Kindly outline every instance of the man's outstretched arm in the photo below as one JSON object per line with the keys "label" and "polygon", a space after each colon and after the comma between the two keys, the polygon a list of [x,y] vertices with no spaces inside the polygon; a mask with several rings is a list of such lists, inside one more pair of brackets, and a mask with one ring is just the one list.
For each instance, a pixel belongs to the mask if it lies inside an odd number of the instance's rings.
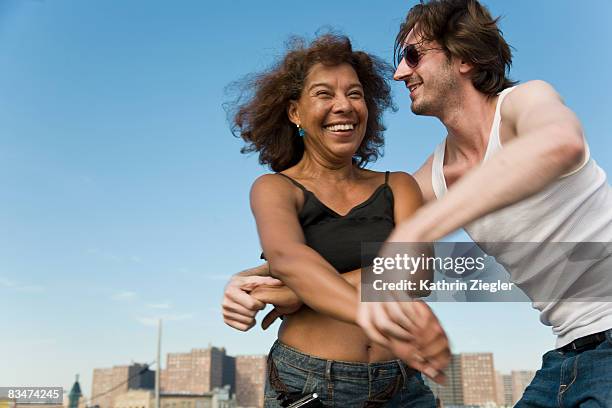
{"label": "man's outstretched arm", "polygon": [[577,117],[563,102],[555,90],[543,81],[532,81],[518,87],[506,97],[502,106],[502,122],[515,133],[509,140],[504,142],[504,148],[478,167],[471,170],[451,187],[446,196],[421,208],[408,220],[398,226],[388,241],[393,242],[415,242],[436,240],[489,213],[522,200],[544,189],[552,182],[577,167],[583,162],[585,149],[581,125]]}

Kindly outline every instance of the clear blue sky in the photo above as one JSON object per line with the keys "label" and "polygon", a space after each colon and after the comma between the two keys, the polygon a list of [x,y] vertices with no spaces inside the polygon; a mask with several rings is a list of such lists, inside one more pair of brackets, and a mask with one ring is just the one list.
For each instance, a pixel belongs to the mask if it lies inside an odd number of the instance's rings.
{"label": "clear blue sky", "polygon": [[[226,278],[233,272],[258,263],[259,245],[247,200],[250,183],[267,170],[258,165],[256,157],[239,154],[241,143],[231,136],[221,104],[228,100],[223,87],[249,73],[264,69],[283,53],[283,44],[290,34],[313,36],[319,27],[330,26],[352,37],[355,46],[391,61],[393,41],[400,22],[413,2],[325,1],[295,2],[104,0],[0,0],[0,268],[0,309],[2,313],[0,385],[70,385],[78,372],[85,392],[90,393],[92,368],[154,360],[156,330],[149,323],[159,315],[166,319],[163,353],[213,345],[226,347],[230,354],[265,353],[275,335],[257,328],[246,334],[227,328],[220,318],[219,303]],[[544,79],[552,83],[582,119],[593,156],[607,172],[612,171],[610,131],[612,54],[610,50],[612,3],[606,0],[584,2],[548,0],[486,1],[494,15],[504,15],[501,25],[508,42],[516,48],[512,77],[519,80]],[[538,368],[541,354],[553,346],[554,338],[528,304],[435,304],[435,308],[451,336],[455,351],[493,351],[500,370]],[[412,116],[403,84],[393,85],[399,112],[387,115],[386,154],[373,169],[414,171],[445,134],[435,119]]]}

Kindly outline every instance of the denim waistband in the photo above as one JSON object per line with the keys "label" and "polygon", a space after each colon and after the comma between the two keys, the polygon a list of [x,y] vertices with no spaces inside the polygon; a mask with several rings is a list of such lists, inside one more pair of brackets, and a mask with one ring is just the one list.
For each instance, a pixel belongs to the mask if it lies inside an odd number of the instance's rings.
{"label": "denim waistband", "polygon": [[286,345],[276,340],[270,351],[270,355],[276,360],[280,360],[289,365],[301,370],[315,373],[326,377],[330,376],[339,379],[364,379],[364,380],[393,378],[399,375],[403,377],[410,377],[418,372],[410,367],[400,360],[394,360],[379,362],[368,363],[362,362],[349,362],[334,360],[329,360],[312,356],[301,352]]}

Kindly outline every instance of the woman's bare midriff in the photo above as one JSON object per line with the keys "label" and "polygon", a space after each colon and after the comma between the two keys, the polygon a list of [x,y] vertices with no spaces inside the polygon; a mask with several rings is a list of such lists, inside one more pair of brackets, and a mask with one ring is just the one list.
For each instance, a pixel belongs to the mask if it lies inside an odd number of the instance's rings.
{"label": "woman's bare midriff", "polygon": [[325,359],[355,362],[374,362],[387,361],[397,359],[390,351],[370,341],[361,328],[356,325],[340,321],[318,313],[304,305],[298,312],[285,317],[279,330],[278,337],[281,342],[306,354]]}

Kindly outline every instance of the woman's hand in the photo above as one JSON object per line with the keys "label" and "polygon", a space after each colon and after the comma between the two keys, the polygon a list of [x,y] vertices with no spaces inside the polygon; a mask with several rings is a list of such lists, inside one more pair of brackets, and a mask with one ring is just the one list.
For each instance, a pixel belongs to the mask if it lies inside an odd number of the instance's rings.
{"label": "woman's hand", "polygon": [[273,304],[276,307],[266,315],[262,321],[261,326],[265,331],[278,317],[294,313],[300,309],[303,303],[297,296],[293,290],[286,286],[282,285],[276,285],[272,286],[268,285],[260,285],[251,292],[251,296],[263,303]]}

